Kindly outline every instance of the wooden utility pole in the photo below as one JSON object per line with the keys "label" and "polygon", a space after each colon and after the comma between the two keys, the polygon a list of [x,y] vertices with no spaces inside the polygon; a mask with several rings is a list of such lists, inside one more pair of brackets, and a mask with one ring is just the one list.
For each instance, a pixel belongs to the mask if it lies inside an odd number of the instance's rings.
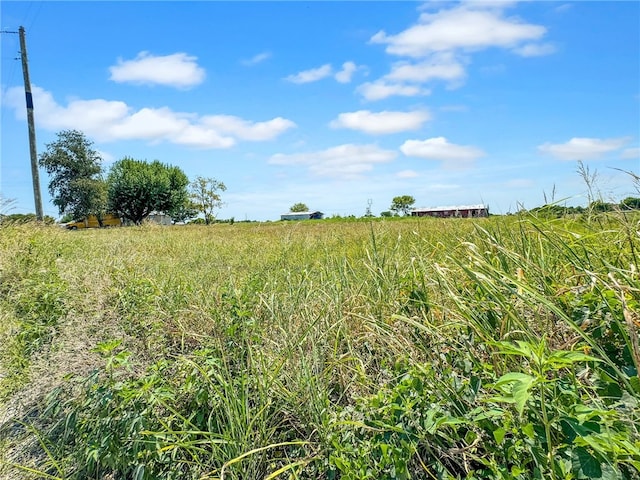
{"label": "wooden utility pole", "polygon": [[25,28],[20,25],[19,30],[21,57],[24,81],[26,102],[29,138],[31,167],[36,215],[37,221],[43,221],[43,213],[37,157],[35,129],[33,108],[33,101],[29,74],[25,36]]}

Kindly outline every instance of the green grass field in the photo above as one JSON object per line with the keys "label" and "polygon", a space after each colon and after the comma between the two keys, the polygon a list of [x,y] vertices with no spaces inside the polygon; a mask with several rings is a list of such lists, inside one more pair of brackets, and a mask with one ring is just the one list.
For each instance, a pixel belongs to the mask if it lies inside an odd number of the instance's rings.
{"label": "green grass field", "polygon": [[143,479],[521,479],[640,478],[640,382],[638,378],[640,314],[640,222],[637,216],[614,214],[557,219],[514,216],[479,219],[395,219],[225,224],[175,227],[147,226],[70,232],[53,226],[0,226],[0,478]]}

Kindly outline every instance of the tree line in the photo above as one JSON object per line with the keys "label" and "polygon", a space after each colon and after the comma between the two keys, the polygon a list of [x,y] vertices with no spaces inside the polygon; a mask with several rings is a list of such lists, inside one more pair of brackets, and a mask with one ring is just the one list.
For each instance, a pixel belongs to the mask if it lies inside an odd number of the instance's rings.
{"label": "tree line", "polygon": [[39,156],[39,164],[49,173],[50,181],[48,187],[53,202],[61,215],[78,221],[94,214],[102,227],[102,220],[107,213],[114,214],[126,221],[140,225],[152,212],[161,212],[168,215],[176,222],[183,222],[202,214],[206,224],[212,223],[215,218],[215,210],[223,204],[219,193],[227,190],[225,184],[213,178],[197,177],[192,182],[179,167],[166,164],[157,160],[149,161],[125,157],[114,163],[108,171],[104,170],[101,156],[82,132],[75,130],[66,130],[58,133],[56,141],[46,145],[46,150]]}

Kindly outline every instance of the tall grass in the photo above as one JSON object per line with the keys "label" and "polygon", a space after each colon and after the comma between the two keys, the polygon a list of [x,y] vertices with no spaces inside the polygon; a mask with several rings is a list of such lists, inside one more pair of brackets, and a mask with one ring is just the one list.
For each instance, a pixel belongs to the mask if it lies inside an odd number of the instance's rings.
{"label": "tall grass", "polygon": [[0,285],[3,326],[1,391],[6,409],[0,445],[7,467],[0,474],[39,478],[342,478],[475,478],[498,479],[559,478],[638,478],[640,463],[638,353],[638,217],[616,215],[550,220],[524,216],[483,219],[406,219],[398,221],[243,224],[163,228],[153,226],[72,232],[47,227],[11,226],[0,229]]}

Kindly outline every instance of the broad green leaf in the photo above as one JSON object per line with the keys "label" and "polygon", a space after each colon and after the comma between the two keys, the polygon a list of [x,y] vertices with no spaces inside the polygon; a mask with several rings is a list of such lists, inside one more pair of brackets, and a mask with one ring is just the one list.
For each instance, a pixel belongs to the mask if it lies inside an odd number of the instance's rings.
{"label": "broad green leaf", "polygon": [[560,367],[564,366],[568,366],[574,363],[583,362],[599,362],[599,359],[581,352],[575,351],[554,351],[548,358],[546,363]]}
{"label": "broad green leaf", "polygon": [[531,395],[530,390],[531,385],[534,383],[535,379],[533,377],[529,377],[524,381],[520,381],[513,384],[512,390],[512,394],[514,398],[517,411],[521,416],[527,402]]}
{"label": "broad green leaf", "polygon": [[499,349],[498,353],[509,355],[513,355],[520,356],[531,359],[534,355],[530,345],[528,343],[521,341],[517,341],[517,344],[509,342],[497,342]]}
{"label": "broad green leaf", "polygon": [[536,379],[529,375],[523,373],[515,372],[510,372],[500,377],[494,385],[497,387],[506,384],[514,382],[526,383],[531,384]]}
{"label": "broad green leaf", "polygon": [[602,473],[601,480],[618,480],[623,478],[622,472],[614,466],[609,464],[601,464]]}
{"label": "broad green leaf", "polygon": [[535,436],[535,430],[533,424],[529,423],[522,427],[523,434],[524,433],[532,440]]}
{"label": "broad green leaf", "polygon": [[511,372],[502,376],[495,384],[496,388],[507,384],[512,384],[511,391],[511,396],[519,414],[523,414],[524,407],[531,395],[530,390],[531,386],[535,383],[536,378],[523,373],[515,372]]}
{"label": "broad green leaf", "polygon": [[577,478],[585,478],[594,479],[602,477],[602,470],[599,461],[586,449],[582,447],[577,447],[572,454],[572,462],[574,473]]}
{"label": "broad green leaf", "polygon": [[498,429],[493,431],[493,436],[497,443],[500,444],[503,442],[506,432],[504,428],[500,428]]}

